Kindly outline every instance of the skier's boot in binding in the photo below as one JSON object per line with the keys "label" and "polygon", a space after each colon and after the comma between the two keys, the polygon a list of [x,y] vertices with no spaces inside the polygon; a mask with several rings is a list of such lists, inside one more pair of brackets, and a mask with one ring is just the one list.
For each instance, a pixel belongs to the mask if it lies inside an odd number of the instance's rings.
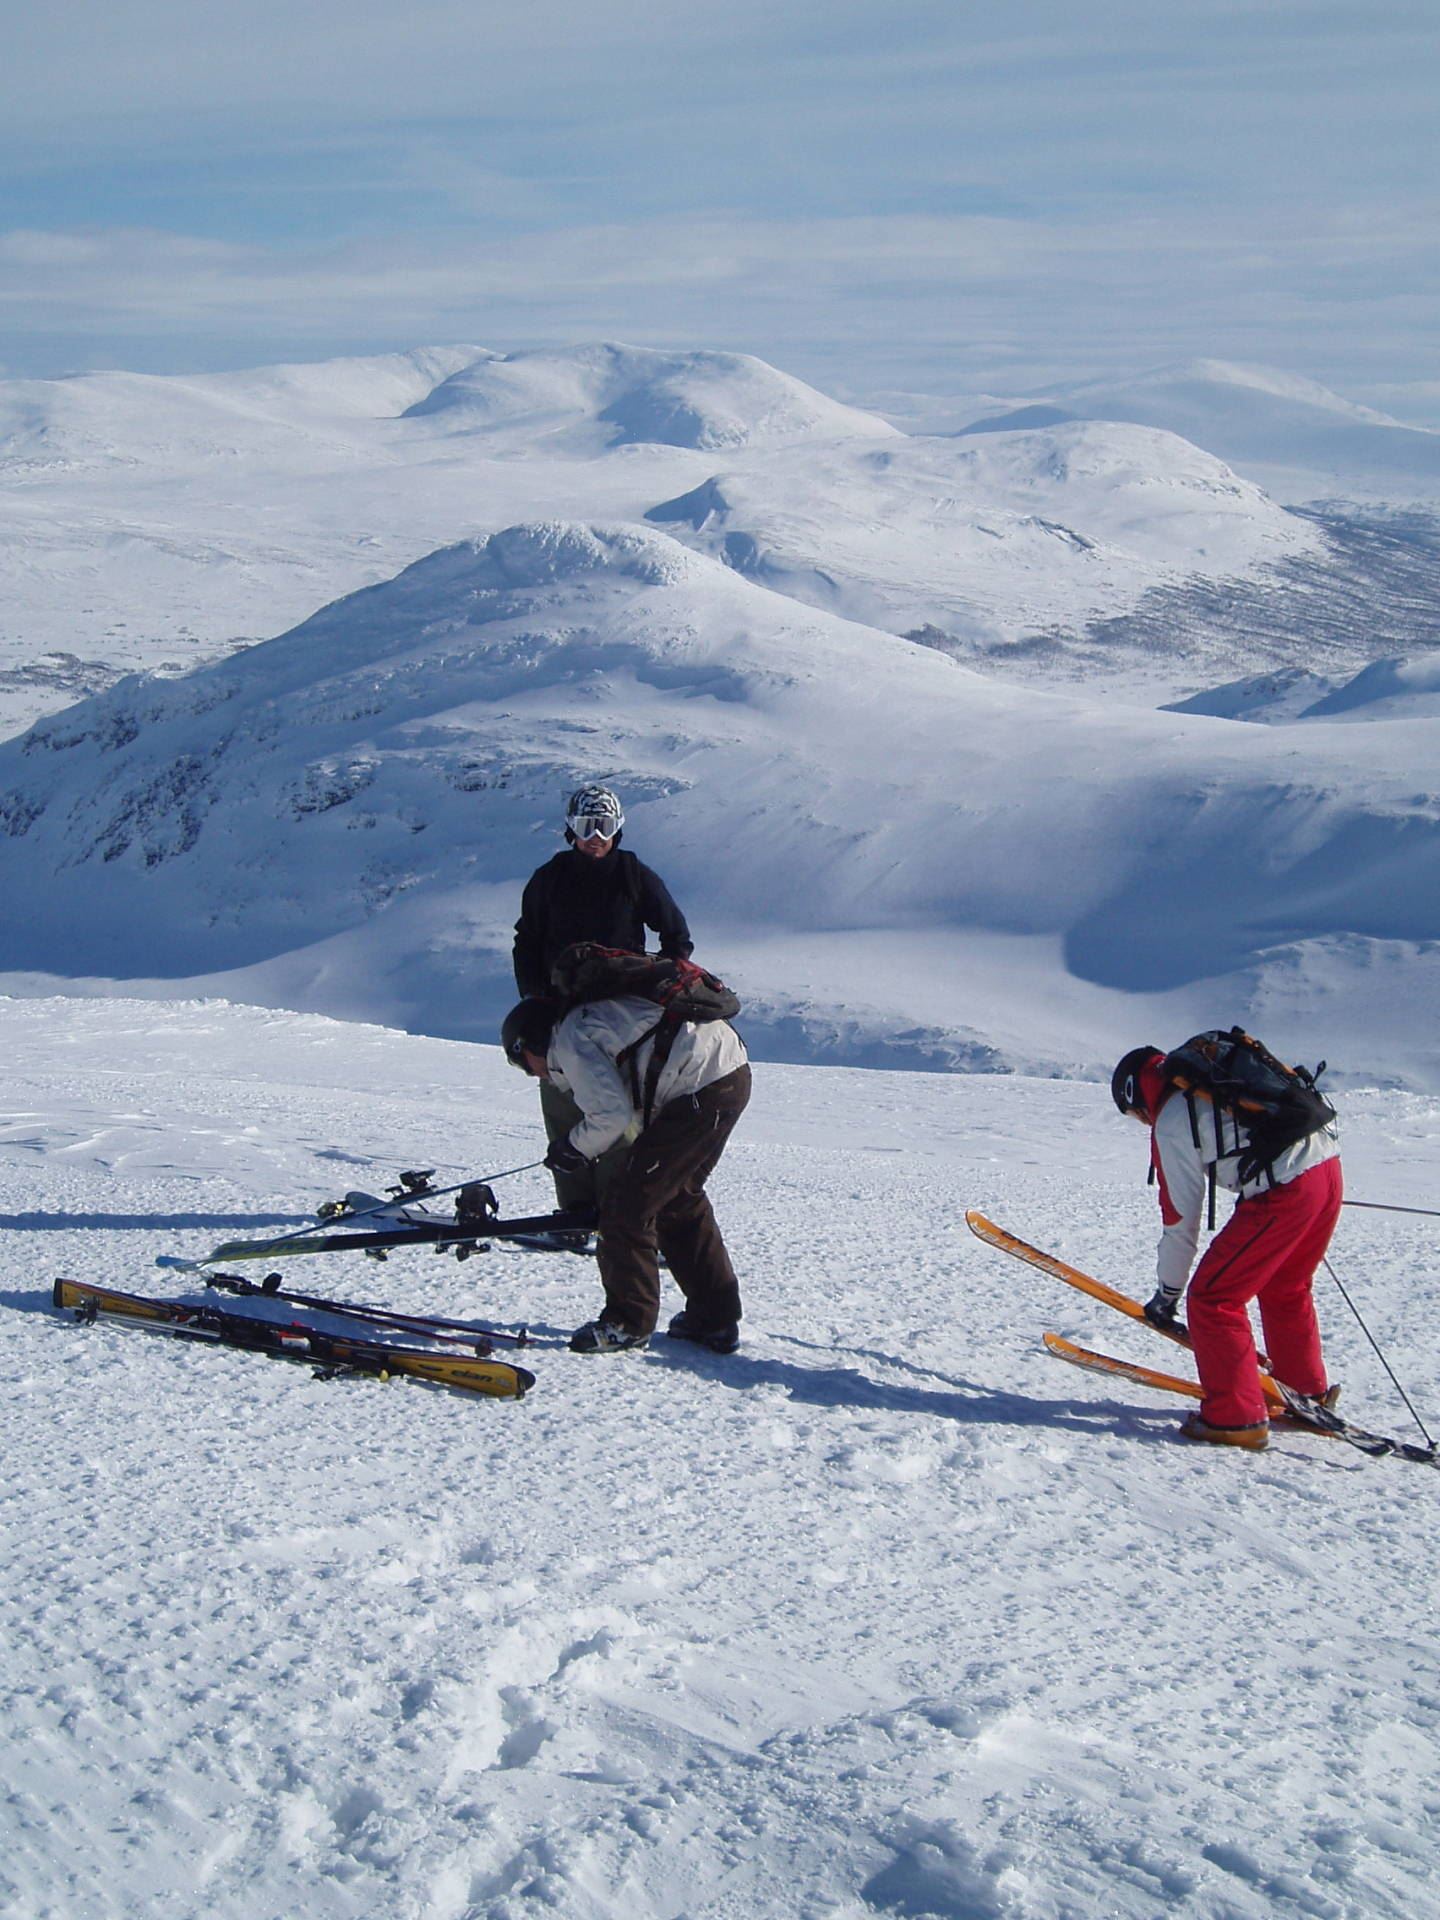
{"label": "skier's boot in binding", "polygon": [[583,1325],[572,1335],[569,1346],[572,1352],[605,1354],[642,1350],[648,1346],[649,1334],[633,1331],[622,1324],[603,1317]]}
{"label": "skier's boot in binding", "polygon": [[1257,1451],[1267,1449],[1269,1442],[1269,1421],[1237,1426],[1215,1426],[1206,1422],[1199,1413],[1195,1412],[1187,1416],[1180,1428],[1181,1435],[1190,1440]]}

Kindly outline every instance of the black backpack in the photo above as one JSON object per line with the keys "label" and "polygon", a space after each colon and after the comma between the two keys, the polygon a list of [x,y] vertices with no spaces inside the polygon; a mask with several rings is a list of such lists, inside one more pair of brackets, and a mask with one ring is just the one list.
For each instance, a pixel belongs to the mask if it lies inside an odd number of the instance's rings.
{"label": "black backpack", "polygon": [[[551,979],[564,1013],[582,1005],[613,998],[630,997],[651,1001],[659,1010],[659,1019],[617,1056],[616,1066],[629,1073],[633,1097],[643,1114],[643,1124],[649,1126],[658,1082],[680,1026],[732,1019],[740,1010],[741,1000],[716,976],[689,959],[631,952],[581,941],[565,949],[552,968]],[[655,1042],[642,1088],[636,1062],[639,1049],[652,1038]]]}
{"label": "black backpack", "polygon": [[[1227,1110],[1249,1135],[1249,1144],[1236,1157],[1236,1174],[1243,1185],[1264,1174],[1272,1187],[1274,1162],[1290,1147],[1335,1122],[1336,1111],[1317,1089],[1316,1082],[1328,1063],[1321,1061],[1314,1071],[1286,1065],[1238,1025],[1227,1031],[1209,1030],[1196,1035],[1166,1055],[1160,1070],[1166,1082],[1185,1094],[1195,1147],[1202,1148],[1198,1106],[1207,1101],[1212,1109],[1216,1160],[1226,1157],[1220,1115]],[[1214,1227],[1215,1163],[1209,1167],[1209,1225]]]}

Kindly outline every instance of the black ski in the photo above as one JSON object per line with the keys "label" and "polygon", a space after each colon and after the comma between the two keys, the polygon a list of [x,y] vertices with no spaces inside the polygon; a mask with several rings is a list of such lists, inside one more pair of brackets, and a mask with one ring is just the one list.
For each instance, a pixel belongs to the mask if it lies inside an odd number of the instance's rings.
{"label": "black ski", "polygon": [[1301,1424],[1330,1435],[1372,1456],[1391,1455],[1426,1464],[1440,1465],[1440,1458],[1434,1445],[1425,1446],[1403,1441],[1359,1427],[1315,1398],[1300,1394],[1277,1381],[1289,1417]]}
{"label": "black ski", "polygon": [[486,1249],[490,1241],[506,1242],[533,1251],[589,1254],[592,1250],[593,1211],[575,1208],[508,1220],[496,1217],[479,1220],[437,1217],[431,1221],[415,1219],[357,1232],[342,1226],[305,1230],[277,1239],[226,1242],[197,1260],[170,1255],[157,1256],[156,1265],[169,1271],[202,1273],[213,1264],[256,1259],[281,1259],[302,1255],[357,1251],[382,1261],[391,1251],[428,1245],[463,1260]]}
{"label": "black ski", "polygon": [[435,1316],[412,1314],[384,1307],[317,1296],[283,1288],[280,1273],[267,1275],[263,1282],[254,1282],[241,1275],[207,1272],[203,1276],[205,1286],[232,1295],[272,1299],[419,1336],[465,1348],[483,1357],[491,1351],[496,1342],[521,1348],[531,1344],[526,1328],[510,1332],[474,1323]]}
{"label": "black ski", "polygon": [[78,1320],[91,1323],[102,1316],[182,1339],[207,1342],[310,1365],[320,1378],[359,1374],[377,1377],[412,1376],[437,1384],[492,1397],[522,1398],[534,1384],[534,1374],[508,1362],[332,1333],[302,1322],[279,1323],[202,1304],[138,1296],[62,1277],[55,1281],[52,1298],[57,1309],[73,1310]]}

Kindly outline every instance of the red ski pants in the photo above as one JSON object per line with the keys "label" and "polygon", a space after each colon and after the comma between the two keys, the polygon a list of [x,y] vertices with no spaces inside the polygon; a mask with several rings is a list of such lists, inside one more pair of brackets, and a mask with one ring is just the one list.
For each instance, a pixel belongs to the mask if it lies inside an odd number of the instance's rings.
{"label": "red ski pants", "polygon": [[1285,1184],[1241,1200],[1198,1264],[1188,1293],[1187,1314],[1203,1395],[1201,1414],[1207,1424],[1232,1427],[1258,1423],[1268,1418],[1247,1306],[1257,1301],[1267,1353],[1276,1377],[1303,1394],[1322,1395],[1327,1385],[1311,1283],[1327,1248],[1340,1212],[1343,1190],[1340,1160],[1333,1157]]}

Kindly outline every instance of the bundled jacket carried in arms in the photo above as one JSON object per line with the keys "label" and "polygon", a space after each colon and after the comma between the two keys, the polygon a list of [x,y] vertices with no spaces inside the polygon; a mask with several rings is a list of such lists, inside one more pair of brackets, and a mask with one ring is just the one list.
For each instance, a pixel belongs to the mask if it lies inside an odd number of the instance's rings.
{"label": "bundled jacket carried in arms", "polygon": [[517,987],[526,997],[545,997],[551,993],[551,970],[561,954],[579,940],[636,952],[645,951],[647,927],[657,932],[661,952],[670,957],[687,957],[693,949],[687,922],[660,877],[632,853],[617,847],[603,858],[594,860],[570,848],[556,855],[534,873],[524,889],[520,919],[516,922],[513,960]]}
{"label": "bundled jacket carried in arms", "polygon": [[[653,1048],[658,1009],[652,1000],[625,997],[592,1002],[573,1009],[555,1028],[548,1054],[549,1070],[585,1115],[570,1136],[572,1146],[592,1160],[627,1136],[638,1137],[644,1116],[635,1096],[636,1077],[643,1088]],[[692,1095],[745,1065],[748,1056],[739,1035],[724,1020],[699,1023],[684,1022],[676,1031],[655,1090],[653,1111],[658,1114],[669,1101]],[[616,1063],[638,1041],[634,1073]]]}
{"label": "bundled jacket carried in arms", "polygon": [[[1198,1147],[1184,1093],[1171,1087],[1162,1094],[1156,1093],[1161,1102],[1152,1133],[1152,1160],[1159,1184],[1163,1227],[1156,1273],[1161,1286],[1176,1293],[1184,1288],[1194,1263],[1212,1166],[1216,1183],[1244,1198],[1256,1196],[1275,1186],[1285,1186],[1305,1172],[1339,1155],[1338,1131],[1333,1123],[1290,1146],[1277,1156],[1270,1171],[1261,1170],[1242,1183],[1237,1167],[1249,1144],[1250,1134],[1228,1109],[1216,1108],[1214,1118],[1207,1107]],[[1217,1155],[1216,1118],[1223,1150]]]}

